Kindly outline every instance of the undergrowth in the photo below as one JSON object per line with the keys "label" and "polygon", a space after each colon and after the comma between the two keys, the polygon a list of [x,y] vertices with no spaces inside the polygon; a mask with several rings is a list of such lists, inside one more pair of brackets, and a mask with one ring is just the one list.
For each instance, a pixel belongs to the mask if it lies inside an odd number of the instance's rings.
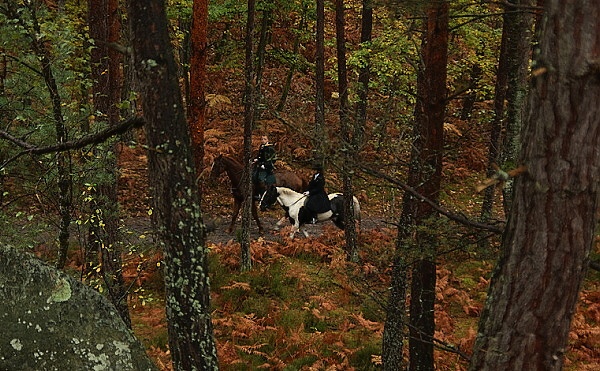
{"label": "undergrowth", "polygon": [[[335,246],[343,246],[343,234],[332,227],[326,227],[323,237],[287,240],[283,231],[280,242],[259,239],[251,243],[253,269],[242,274],[239,270],[239,244],[232,242],[210,246],[210,266],[214,332],[217,343],[219,361],[221,370],[267,369],[272,370],[308,370],[312,369],[375,370],[380,367],[382,334],[385,318],[385,303],[389,281],[389,259],[394,250],[394,230],[384,228],[365,231],[361,236],[361,263],[353,264],[345,261],[345,251]],[[467,358],[474,342],[479,317],[486,297],[493,261],[474,258],[467,249],[443,256],[438,263],[436,297],[436,339],[440,345],[453,351],[437,349],[435,356],[436,368],[440,370],[467,370]],[[565,364],[567,370],[591,369],[598,364],[600,309],[600,294],[597,277],[592,273],[585,283],[579,310],[573,321],[570,347]],[[138,318],[135,331],[140,336],[161,369],[170,370],[166,332],[163,321],[153,323],[159,330],[154,332]]]}

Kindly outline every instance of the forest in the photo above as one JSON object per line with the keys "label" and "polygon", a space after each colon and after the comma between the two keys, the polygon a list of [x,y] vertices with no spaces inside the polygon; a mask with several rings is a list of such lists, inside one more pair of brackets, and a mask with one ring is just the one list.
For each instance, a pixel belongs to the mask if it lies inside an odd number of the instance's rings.
{"label": "forest", "polygon": [[[593,370],[600,368],[600,184],[600,6],[595,0],[377,0],[245,0],[0,0],[0,291],[5,299],[0,306],[0,369],[61,369],[58,353],[81,360],[68,366],[75,369],[240,370]],[[293,173],[303,181],[302,192],[318,167],[324,170],[327,192],[346,195],[330,219],[344,218],[344,229],[330,221],[304,225],[293,237],[293,206],[262,208],[267,196],[251,174],[262,136],[268,136],[276,152],[275,174]],[[20,263],[17,253],[42,264]]]}

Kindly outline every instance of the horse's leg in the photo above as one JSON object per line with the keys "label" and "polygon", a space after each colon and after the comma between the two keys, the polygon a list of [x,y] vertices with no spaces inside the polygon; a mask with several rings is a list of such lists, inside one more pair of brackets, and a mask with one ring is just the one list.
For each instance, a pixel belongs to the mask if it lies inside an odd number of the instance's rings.
{"label": "horse's leg", "polygon": [[232,217],[229,228],[228,229],[228,233],[231,234],[235,225],[239,212],[241,205],[241,201],[238,201],[240,200],[234,198],[233,208],[233,212]]}
{"label": "horse's leg", "polygon": [[294,239],[296,232],[298,232],[300,229],[300,223],[297,215],[294,217],[291,216],[292,220],[293,218],[293,223],[291,229],[290,236],[289,234],[290,239]]}
{"label": "horse's leg", "polygon": [[283,216],[276,222],[274,230],[279,230],[284,223],[286,222],[287,218],[286,216]]}
{"label": "horse's leg", "polygon": [[253,217],[256,222],[257,225],[259,230],[259,234],[263,235],[262,234],[264,233],[263,228],[260,222],[258,215],[257,209],[256,200],[253,199],[252,202],[252,206],[251,208]]}

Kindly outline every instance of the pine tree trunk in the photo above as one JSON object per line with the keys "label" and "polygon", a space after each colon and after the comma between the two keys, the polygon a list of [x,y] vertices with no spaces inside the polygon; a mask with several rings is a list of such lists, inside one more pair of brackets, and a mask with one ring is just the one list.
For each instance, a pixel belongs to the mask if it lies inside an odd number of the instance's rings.
{"label": "pine tree trunk", "polygon": [[539,53],[534,64],[538,69],[533,77],[523,138],[523,148],[520,159],[529,171],[515,181],[515,195],[502,246],[502,255],[493,275],[486,305],[483,312],[470,366],[470,370],[562,370],[571,321],[575,308],[581,283],[585,273],[598,221],[600,162],[598,151],[600,144],[600,85],[598,55],[600,48],[600,4],[596,1],[546,0],[545,21],[542,26]]}

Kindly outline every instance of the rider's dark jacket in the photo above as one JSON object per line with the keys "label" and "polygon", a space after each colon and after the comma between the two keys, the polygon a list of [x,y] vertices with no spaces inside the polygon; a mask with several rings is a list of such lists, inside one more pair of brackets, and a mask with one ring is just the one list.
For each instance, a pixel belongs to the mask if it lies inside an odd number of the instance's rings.
{"label": "rider's dark jacket", "polygon": [[273,145],[269,143],[265,144],[261,144],[259,148],[258,153],[256,160],[257,160],[256,164],[259,169],[264,169],[269,173],[273,172],[274,168],[274,163],[276,160],[276,153]]}
{"label": "rider's dark jacket", "polygon": [[306,192],[309,193],[307,202],[305,206],[311,211],[315,213],[321,213],[329,211],[331,209],[329,200],[324,188],[325,186],[325,178],[321,172],[316,172],[313,176],[308,184]]}
{"label": "rider's dark jacket", "polygon": [[275,183],[274,168],[274,163],[276,160],[276,153],[275,149],[273,145],[269,143],[265,144],[260,145],[256,159],[254,171],[254,177],[255,181],[263,182],[267,184],[271,184]]}

